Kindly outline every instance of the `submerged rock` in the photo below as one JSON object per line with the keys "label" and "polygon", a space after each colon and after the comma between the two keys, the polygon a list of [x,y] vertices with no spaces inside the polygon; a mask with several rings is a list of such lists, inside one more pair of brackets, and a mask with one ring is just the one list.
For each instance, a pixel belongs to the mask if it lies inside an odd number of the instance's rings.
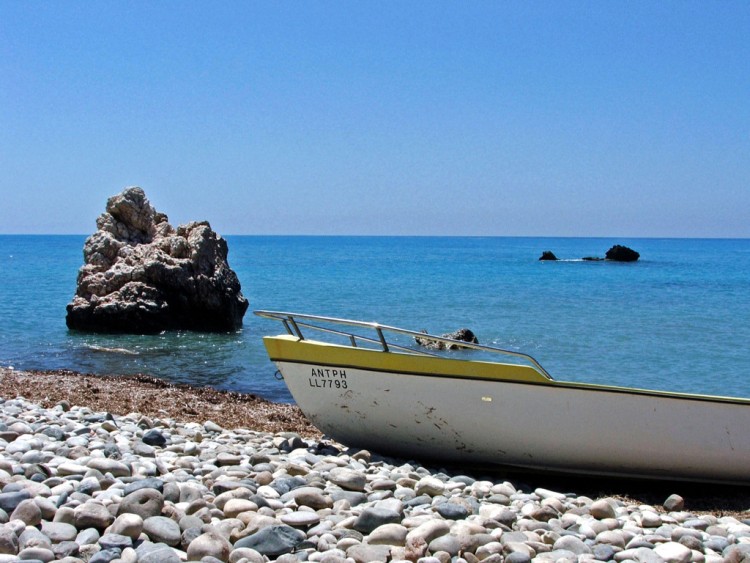
{"label": "submerged rock", "polygon": [[[455,343],[449,343],[421,337],[415,337],[415,342],[424,347],[437,350],[453,350],[467,348]],[[478,340],[474,333],[469,328],[461,328],[454,332],[441,335],[444,338],[464,342],[479,344]],[[427,334],[427,331],[422,331],[426,334]]]}
{"label": "submerged rock", "polygon": [[79,270],[76,294],[67,308],[66,324],[71,329],[100,332],[149,333],[170,329],[182,329],[206,331],[230,331],[242,327],[242,319],[249,303],[242,294],[239,280],[227,262],[228,248],[226,241],[212,230],[208,222],[192,222],[175,228],[169,224],[166,214],[155,211],[141,188],[131,187],[108,200],[105,213],[97,219],[97,231],[87,239],[83,251],[85,264]]}

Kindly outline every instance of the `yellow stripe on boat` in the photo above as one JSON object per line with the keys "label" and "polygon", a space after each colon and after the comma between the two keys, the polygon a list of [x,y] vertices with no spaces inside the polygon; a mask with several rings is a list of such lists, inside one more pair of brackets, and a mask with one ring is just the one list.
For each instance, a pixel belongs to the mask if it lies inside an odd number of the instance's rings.
{"label": "yellow stripe on boat", "polygon": [[345,346],[323,342],[302,340],[294,336],[286,335],[264,337],[264,342],[271,360],[341,367],[371,369],[408,374],[416,374],[440,377],[452,377],[536,383],[553,383],[551,380],[531,367],[522,365],[460,360],[413,354],[393,353],[357,347]]}

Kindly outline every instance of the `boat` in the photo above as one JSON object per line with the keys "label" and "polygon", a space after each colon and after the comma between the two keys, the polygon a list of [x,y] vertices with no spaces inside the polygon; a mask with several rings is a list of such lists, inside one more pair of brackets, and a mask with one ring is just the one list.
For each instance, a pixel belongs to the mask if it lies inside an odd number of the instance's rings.
{"label": "boat", "polygon": [[[404,459],[437,460],[469,466],[494,465],[520,469],[591,475],[744,484],[750,482],[750,399],[650,390],[555,380],[533,357],[514,350],[505,350],[376,323],[276,311],[255,311],[258,316],[282,323],[281,334],[264,337],[265,348],[296,402],[308,419],[328,436],[346,445]],[[456,351],[439,353],[417,344],[417,340],[443,344],[432,348],[460,348]]]}

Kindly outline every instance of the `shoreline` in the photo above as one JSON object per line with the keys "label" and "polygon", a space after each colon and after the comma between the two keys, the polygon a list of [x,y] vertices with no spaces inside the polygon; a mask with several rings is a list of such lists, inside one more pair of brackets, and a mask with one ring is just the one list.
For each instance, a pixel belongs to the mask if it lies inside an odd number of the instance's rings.
{"label": "shoreline", "polygon": [[[0,366],[0,400],[22,398],[45,409],[51,409],[62,403],[118,416],[137,415],[154,419],[172,419],[177,422],[205,424],[210,421],[223,428],[238,429],[279,435],[292,433],[311,441],[321,442],[325,436],[309,422],[297,405],[273,402],[251,394],[173,383],[149,375],[101,375],[65,370],[19,370]],[[438,471],[460,474],[469,474],[498,481],[508,480],[521,486],[541,487],[568,491],[576,496],[601,497],[615,497],[627,503],[659,506],[671,494],[676,493],[684,497],[687,509],[697,513],[750,518],[750,486],[714,485],[672,481],[650,481],[536,472],[525,472],[508,468],[446,466],[442,464]],[[439,466],[424,460],[424,467],[434,468]]]}
{"label": "shoreline", "polygon": [[271,402],[256,395],[173,383],[148,375],[103,375],[82,373],[70,370],[18,370],[1,366],[0,371],[0,396],[9,399],[20,397],[46,408],[52,408],[63,400],[74,406],[85,406],[94,411],[103,411],[122,416],[135,412],[150,417],[178,419],[182,422],[204,422],[210,420],[227,428],[246,428],[269,433],[292,432],[306,438],[319,439],[323,434],[308,421],[297,405]]}

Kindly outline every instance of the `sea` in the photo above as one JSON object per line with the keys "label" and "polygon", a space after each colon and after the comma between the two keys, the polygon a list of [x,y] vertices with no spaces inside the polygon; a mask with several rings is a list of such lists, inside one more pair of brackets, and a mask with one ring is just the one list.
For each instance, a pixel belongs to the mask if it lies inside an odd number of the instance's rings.
{"label": "sea", "polygon": [[[269,236],[227,236],[230,262],[251,305],[240,331],[218,334],[175,331],[154,335],[104,335],[68,331],[64,311],[74,294],[86,236],[4,235],[0,237],[0,365],[26,370],[74,370],[79,372],[114,375],[144,373],[174,382],[251,393],[279,402],[294,402],[263,349],[262,336],[282,332],[281,324],[253,315],[257,309],[295,312],[369,321],[440,334],[469,327],[483,344],[531,354],[555,379],[653,389],[750,398],[750,240],[617,238]],[[615,243],[638,250],[642,258],[634,263],[583,261],[582,257],[603,255]],[[548,249],[562,260],[553,263],[537,260]]]}

